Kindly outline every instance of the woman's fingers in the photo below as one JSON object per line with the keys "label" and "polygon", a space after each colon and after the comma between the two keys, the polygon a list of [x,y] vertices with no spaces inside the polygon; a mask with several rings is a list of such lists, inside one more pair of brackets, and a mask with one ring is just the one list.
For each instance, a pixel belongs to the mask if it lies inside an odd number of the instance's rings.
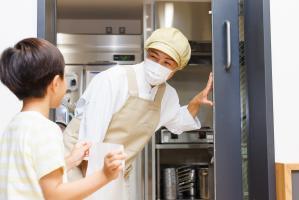
{"label": "woman's fingers", "polygon": [[204,103],[210,106],[213,106],[213,102],[209,100],[208,100]]}
{"label": "woman's fingers", "polygon": [[211,91],[211,90],[213,86],[213,75],[214,74],[210,73],[208,81],[205,89],[209,91],[207,92]]}

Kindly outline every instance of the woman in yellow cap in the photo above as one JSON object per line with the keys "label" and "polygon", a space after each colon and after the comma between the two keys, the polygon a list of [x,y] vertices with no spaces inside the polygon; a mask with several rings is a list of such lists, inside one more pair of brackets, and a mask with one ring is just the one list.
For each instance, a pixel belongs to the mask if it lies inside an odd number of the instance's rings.
{"label": "woman in yellow cap", "polygon": [[147,51],[147,57],[142,63],[128,67],[114,67],[95,76],[78,102],[76,110],[77,117],[71,121],[65,132],[65,144],[71,148],[71,138],[75,138],[79,136],[79,140],[86,140],[94,142],[103,142],[120,144],[124,145],[126,154],[128,155],[126,162],[126,177],[128,177],[132,168],[132,162],[138,153],[142,150],[156,130],[163,126],[167,127],[173,133],[178,134],[189,130],[198,129],[202,126],[196,116],[201,106],[205,104],[212,106],[213,103],[208,99],[208,95],[212,89],[212,75],[210,75],[206,88],[200,92],[185,106],[180,106],[178,96],[176,90],[166,82],[178,71],[184,68],[187,64],[190,58],[191,50],[188,40],[180,31],[174,28],[162,28],[157,30],[150,36],[146,42],[145,47]]}

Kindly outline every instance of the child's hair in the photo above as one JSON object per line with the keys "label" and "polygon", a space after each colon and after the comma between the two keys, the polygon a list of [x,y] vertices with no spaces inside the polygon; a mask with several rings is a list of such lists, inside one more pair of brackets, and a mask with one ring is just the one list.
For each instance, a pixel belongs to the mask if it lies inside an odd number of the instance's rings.
{"label": "child's hair", "polygon": [[39,98],[44,97],[46,93],[46,89],[56,75],[60,75],[62,79],[64,75],[64,60],[62,55],[58,49],[53,45],[49,42],[45,40],[36,38],[27,38],[19,42],[12,48],[8,48],[2,53],[0,61],[0,78],[3,83],[21,100],[28,98],[34,97]]}

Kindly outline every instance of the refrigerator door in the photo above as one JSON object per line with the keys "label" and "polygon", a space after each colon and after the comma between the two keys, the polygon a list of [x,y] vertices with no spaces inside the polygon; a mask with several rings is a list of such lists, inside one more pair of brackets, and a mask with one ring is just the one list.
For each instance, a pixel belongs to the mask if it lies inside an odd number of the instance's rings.
{"label": "refrigerator door", "polygon": [[214,172],[215,178],[215,199],[228,200],[242,200],[242,173],[241,150],[241,121],[240,90],[239,49],[239,4],[238,0],[212,0],[212,18],[213,62],[214,84],[214,115],[215,147],[214,145],[215,168]]}

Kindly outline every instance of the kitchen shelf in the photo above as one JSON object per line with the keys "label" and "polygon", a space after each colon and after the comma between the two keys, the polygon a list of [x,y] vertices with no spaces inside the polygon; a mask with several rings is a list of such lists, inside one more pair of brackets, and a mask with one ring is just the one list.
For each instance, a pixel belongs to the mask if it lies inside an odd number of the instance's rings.
{"label": "kitchen shelf", "polygon": [[204,149],[213,148],[214,146],[215,145],[210,143],[207,143],[203,144],[156,144],[156,149]]}
{"label": "kitchen shelf", "polygon": [[[211,199],[206,199],[192,198],[187,198],[181,199],[183,198],[179,198],[175,200],[213,200]],[[157,200],[168,200],[166,199],[161,198],[163,199],[160,198],[157,198]]]}
{"label": "kitchen shelf", "polygon": [[194,56],[212,56],[212,53],[210,52],[192,52],[191,55]]}

